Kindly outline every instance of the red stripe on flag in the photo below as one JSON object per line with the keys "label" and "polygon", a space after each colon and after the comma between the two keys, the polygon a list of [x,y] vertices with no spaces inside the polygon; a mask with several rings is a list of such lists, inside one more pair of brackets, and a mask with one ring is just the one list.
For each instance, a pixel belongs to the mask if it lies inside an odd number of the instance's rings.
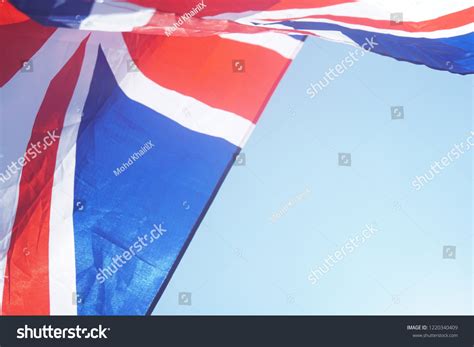
{"label": "red stripe on flag", "polygon": [[[259,11],[267,9],[273,6],[279,2],[279,0],[261,0],[257,1],[253,0],[241,0],[237,1],[219,0],[204,0],[205,7],[196,15],[197,17],[206,16],[210,16],[228,12],[241,12],[253,10]],[[200,4],[200,0],[182,0],[178,1],[174,0],[161,0],[158,2],[155,0],[128,0],[125,2],[131,2],[144,7],[153,8],[159,11],[178,14],[183,14],[188,12]]]}
{"label": "red stripe on flag", "polygon": [[59,140],[54,136],[59,136],[63,127],[65,115],[78,79],[85,51],[86,38],[67,63],[51,82],[37,116],[33,128],[31,137],[27,147],[28,160],[22,170],[18,205],[7,258],[3,299],[3,315],[46,315],[50,314],[49,273],[48,265],[49,259],[49,228],[52,188]]}
{"label": "red stripe on flag", "polygon": [[143,74],[158,84],[164,87],[192,97],[213,107],[232,112],[256,122],[261,111],[261,104],[273,90],[275,84],[281,77],[279,73],[287,68],[292,61],[267,48],[222,38],[217,36],[205,37],[169,37],[125,33],[124,38],[134,62]]}
{"label": "red stripe on flag", "polygon": [[347,3],[357,2],[354,0],[317,0],[319,1],[311,0],[279,0],[277,5],[272,6],[269,10],[275,10],[298,9],[308,9],[319,8]]}
{"label": "red stripe on flag", "polygon": [[[239,13],[249,11],[279,10],[290,9],[294,9],[317,8],[339,4],[343,3],[354,2],[355,0],[267,0],[240,0],[236,1],[224,0],[204,0],[203,3],[206,6],[195,16],[199,17],[206,16],[212,16],[224,13]],[[200,4],[201,0],[162,0],[158,1],[154,0],[127,0],[127,2],[131,2],[144,7],[154,8],[162,12],[181,14],[187,13]]]}
{"label": "red stripe on flag", "polygon": [[24,22],[6,25],[0,25],[0,46],[2,50],[0,73],[0,87],[4,86],[22,67],[23,62],[30,60],[33,56],[44,44],[54,32],[56,28],[42,26],[31,20]]}
{"label": "red stripe on flag", "polygon": [[9,3],[4,1],[5,0],[0,0],[0,25],[4,25],[9,24],[21,22],[29,20],[29,17],[24,14],[16,9],[14,6]]}
{"label": "red stripe on flag", "polygon": [[[275,31],[277,30],[261,27],[241,24],[233,21],[225,20],[219,20],[195,18],[194,17],[182,22],[182,23],[177,30],[173,32],[172,36],[183,36],[187,37],[191,36],[198,37],[214,35],[226,33],[259,33],[264,32]],[[133,28],[133,32],[143,34],[166,35],[168,30],[174,27],[175,23],[180,23],[180,16],[168,13],[160,12],[156,12],[145,26],[137,27]]]}

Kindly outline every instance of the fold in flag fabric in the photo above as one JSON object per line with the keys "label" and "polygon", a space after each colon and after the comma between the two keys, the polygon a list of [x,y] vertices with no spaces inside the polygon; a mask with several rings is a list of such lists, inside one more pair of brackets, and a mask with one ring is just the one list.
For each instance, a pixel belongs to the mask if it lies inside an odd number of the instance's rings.
{"label": "fold in flag fabric", "polygon": [[473,57],[472,8],[469,1],[445,2],[421,1],[407,7],[402,19],[395,10],[400,2],[387,2],[388,8],[381,9],[367,1],[243,0],[235,2],[209,0],[204,2],[164,0],[107,1],[25,1],[0,2],[0,43],[3,49],[0,83],[0,312],[5,315],[144,315],[151,312],[160,297],[237,155],[247,140],[279,81],[309,34],[358,46],[375,39],[374,52],[398,59],[460,74],[474,72]]}

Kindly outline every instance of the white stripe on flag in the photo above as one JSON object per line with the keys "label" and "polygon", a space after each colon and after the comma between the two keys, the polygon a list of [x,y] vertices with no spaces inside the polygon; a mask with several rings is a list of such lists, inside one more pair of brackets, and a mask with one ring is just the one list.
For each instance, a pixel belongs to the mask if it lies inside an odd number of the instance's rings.
{"label": "white stripe on flag", "polygon": [[294,59],[301,48],[303,44],[303,42],[288,35],[271,32],[264,32],[266,33],[243,34],[221,34],[220,37],[227,39],[263,47],[271,50],[289,59]]}
{"label": "white stripe on flag", "polygon": [[382,20],[390,20],[391,13],[403,13],[403,21],[411,21],[418,22],[433,19],[469,8],[473,6],[472,0],[444,1],[446,0],[420,0],[415,2],[412,0],[385,0],[377,3],[372,0],[357,0],[359,1],[339,4],[330,6],[322,7],[315,4],[314,8],[300,9],[290,9],[267,11],[249,11],[238,13],[223,13],[218,15],[205,17],[211,19],[233,20],[245,24],[252,25],[252,22],[271,19],[280,19],[284,20],[289,18],[304,17],[315,15],[329,15],[346,16]]}
{"label": "white stripe on flag", "polygon": [[142,7],[134,4],[123,2],[117,2],[109,0],[102,0],[94,3],[91,13],[80,23],[80,29],[87,30],[109,31],[116,32],[131,32],[134,28],[144,26],[148,23],[155,13],[154,9]]}
{"label": "white stripe on flag", "polygon": [[79,78],[66,114],[59,144],[52,191],[49,245],[49,273],[50,295],[50,315],[77,315],[76,292],[76,266],[73,219],[74,201],[74,185],[76,158],[76,142],[79,129],[81,123],[82,113],[89,90],[97,55],[98,49],[97,45],[87,44],[84,59]]}
{"label": "white stripe on flag", "polygon": [[128,73],[127,68],[127,63],[132,60],[121,34],[99,33],[93,33],[94,39],[100,41],[109,64],[123,92],[130,98],[160,113],[187,128],[194,131],[213,136],[222,138],[239,147],[244,145],[255,126],[251,121],[234,113],[212,107],[191,97],[163,87],[145,76],[139,71]]}

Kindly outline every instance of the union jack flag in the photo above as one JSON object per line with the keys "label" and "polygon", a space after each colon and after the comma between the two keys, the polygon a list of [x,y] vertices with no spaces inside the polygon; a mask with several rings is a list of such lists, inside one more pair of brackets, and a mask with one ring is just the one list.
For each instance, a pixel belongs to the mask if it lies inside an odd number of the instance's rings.
{"label": "union jack flag", "polygon": [[41,1],[11,0],[0,4],[0,42],[3,52],[0,73],[0,298],[0,312],[5,315],[141,315],[149,313],[159,299],[230,168],[252,131],[279,81],[309,35],[363,47],[373,38],[372,52],[458,74],[474,73],[474,8],[471,1],[384,1],[383,6],[367,0],[207,0],[203,1],[149,0],[120,1],[104,0],[59,0]]}

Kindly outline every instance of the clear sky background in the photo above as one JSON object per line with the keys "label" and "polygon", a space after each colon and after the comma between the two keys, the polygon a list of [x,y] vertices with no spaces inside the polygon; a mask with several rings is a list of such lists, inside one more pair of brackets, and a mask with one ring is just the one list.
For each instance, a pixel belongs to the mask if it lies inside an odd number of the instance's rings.
{"label": "clear sky background", "polygon": [[[317,83],[328,70],[346,57],[355,47],[310,38],[278,87],[245,149],[245,165],[233,167],[155,310],[156,314],[473,314],[472,150],[460,155],[417,191],[412,183],[415,178],[428,172],[432,164],[469,137],[473,126],[473,77],[456,75],[368,53],[311,100],[306,91],[311,83]],[[377,232],[363,244],[340,260],[314,285],[308,279],[311,269],[321,266],[326,258],[363,230],[368,223],[376,227]],[[391,106],[403,106],[404,119],[391,120]],[[339,153],[350,153],[352,166],[339,166]],[[443,253],[443,246],[455,246],[455,260],[453,247]],[[180,305],[179,296],[187,297]]]}

